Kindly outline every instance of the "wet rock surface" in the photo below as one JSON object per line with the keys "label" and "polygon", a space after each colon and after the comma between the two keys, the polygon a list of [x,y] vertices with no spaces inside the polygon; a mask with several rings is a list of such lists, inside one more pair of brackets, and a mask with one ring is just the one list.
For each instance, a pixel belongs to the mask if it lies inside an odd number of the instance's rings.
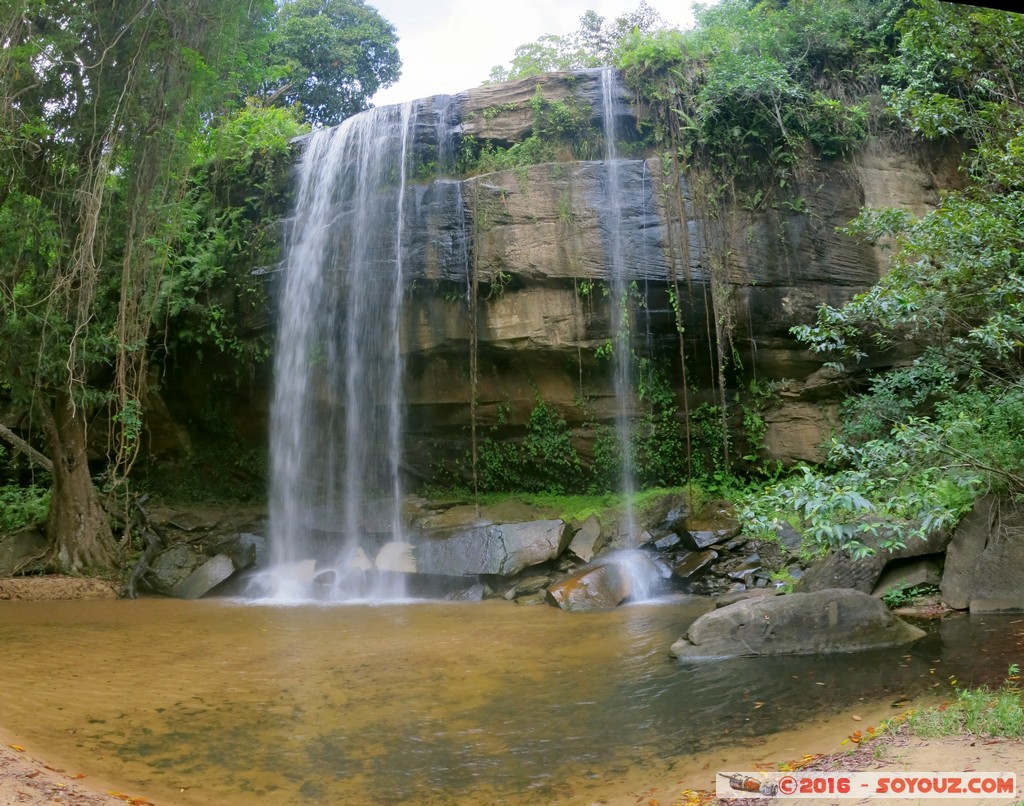
{"label": "wet rock surface", "polygon": [[488,525],[457,532],[439,539],[429,538],[419,541],[416,547],[416,567],[419,572],[450,576],[459,576],[483,574],[513,575],[527,567],[557,558],[569,543],[570,531],[562,520],[541,520],[521,523]]}
{"label": "wet rock surface", "polygon": [[551,586],[547,592],[547,601],[563,610],[574,611],[587,611],[611,609],[617,606],[630,596],[633,586],[628,570],[624,566],[614,563],[585,568],[573,574],[566,579]]}
{"label": "wet rock surface", "polygon": [[697,619],[684,637],[672,645],[670,652],[676,658],[689,661],[718,659],[727,657],[848,652],[901,645],[922,638],[926,632],[901,620],[876,598],[853,589],[841,589],[744,600],[713,611]]}

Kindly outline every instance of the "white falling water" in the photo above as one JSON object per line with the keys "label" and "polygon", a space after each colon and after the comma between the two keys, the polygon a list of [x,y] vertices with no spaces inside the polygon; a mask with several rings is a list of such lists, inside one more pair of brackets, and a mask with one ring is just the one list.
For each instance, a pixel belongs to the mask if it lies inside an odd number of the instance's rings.
{"label": "white falling water", "polygon": [[412,104],[373,109],[311,136],[300,163],[295,214],[286,245],[274,371],[275,383],[271,417],[270,532],[272,567],[256,580],[263,594],[277,600],[390,600],[405,596],[403,575],[389,572],[402,567],[405,549],[401,512],[402,491],[399,462],[403,435],[401,313],[403,298],[403,224],[409,142],[416,122]]}
{"label": "white falling water", "polygon": [[633,393],[633,357],[631,341],[630,280],[623,237],[624,201],[620,178],[621,163],[616,150],[617,129],[616,122],[617,90],[615,69],[606,66],[601,73],[603,129],[605,145],[605,203],[602,222],[606,240],[606,256],[609,272],[614,338],[614,385],[617,409],[615,422],[621,466],[620,485],[625,502],[623,521],[619,528],[624,534],[624,549],[614,560],[626,569],[632,578],[633,601],[647,599],[655,581],[650,570],[650,564],[634,551],[638,543],[639,532],[634,505],[636,486],[633,461],[630,415]]}
{"label": "white falling water", "polygon": [[616,396],[616,429],[621,459],[621,488],[626,501],[626,529],[635,539],[636,525],[632,499],[637,491],[632,464],[630,413],[633,383],[630,315],[629,280],[623,241],[623,198],[620,179],[620,162],[616,149],[616,100],[615,71],[611,68],[604,68],[601,73],[603,128],[605,147],[606,195],[603,218],[603,223],[606,240],[606,256],[610,279],[612,312],[614,332],[614,385]]}

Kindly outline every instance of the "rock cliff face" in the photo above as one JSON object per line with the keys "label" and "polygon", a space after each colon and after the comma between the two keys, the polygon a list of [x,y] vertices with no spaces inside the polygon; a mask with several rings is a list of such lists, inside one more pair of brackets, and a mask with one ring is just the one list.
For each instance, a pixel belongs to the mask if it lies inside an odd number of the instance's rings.
{"label": "rock cliff face", "polygon": [[[608,422],[616,411],[610,362],[601,352],[613,334],[618,309],[609,289],[608,175],[602,161],[566,159],[456,179],[459,155],[520,145],[537,133],[539,107],[556,103],[577,113],[577,124],[600,138],[603,107],[600,71],[582,71],[484,86],[456,96],[439,96],[416,103],[414,149],[417,177],[407,188],[404,256],[407,298],[402,326],[406,362],[407,470],[417,478],[431,478],[437,466],[465,454],[469,444],[472,344],[478,345],[477,427],[500,436],[520,433],[538,399],[554,406],[570,426],[585,459],[593,423]],[[838,232],[864,205],[902,206],[920,214],[937,201],[939,188],[955,182],[955,162],[949,157],[870,142],[853,160],[805,165],[801,179],[765,209],[733,209],[714,225],[684,185],[685,222],[666,199],[663,165],[634,144],[624,143],[619,170],[622,256],[633,284],[630,299],[635,354],[663,366],[678,393],[681,389],[680,345],[670,295],[673,275],[678,278],[691,406],[711,399],[716,369],[711,284],[708,249],[725,256],[724,296],[733,324],[729,384],[745,391],[751,379],[778,382],[781,393],[765,416],[767,452],[785,462],[820,459],[820,444],[835,422],[840,384],[789,333],[793,325],[810,321],[821,304],[839,304],[875,282],[883,269],[884,253]],[[637,111],[620,92],[613,112],[625,139],[636,130]]]}
{"label": "rock cliff face", "polygon": [[[609,363],[598,354],[613,332],[614,303],[608,296],[608,241],[601,208],[608,203],[605,169],[601,161],[561,161],[490,173],[461,181],[438,180],[418,186],[408,222],[414,232],[407,261],[418,282],[406,310],[409,428],[413,457],[451,456],[466,447],[471,394],[469,371],[470,332],[475,326],[479,345],[478,424],[483,427],[521,428],[538,397],[553,405],[572,427],[609,418],[615,410]],[[742,390],[751,378],[781,382],[783,392],[767,415],[765,441],[770,454],[786,462],[820,458],[820,444],[836,421],[836,384],[821,383],[821,360],[801,348],[789,332],[793,325],[810,321],[821,303],[839,304],[875,283],[883,269],[884,253],[838,232],[865,205],[901,206],[919,214],[937,202],[939,188],[956,180],[951,157],[871,143],[851,161],[807,165],[802,179],[774,207],[753,211],[734,209],[714,231],[729,242],[714,246],[727,256],[727,294],[734,324],[733,340],[738,359],[729,380]],[[709,323],[708,233],[713,229],[685,186],[685,223],[664,200],[662,163],[655,157],[624,158],[619,173],[622,255],[639,297],[634,307],[634,350],[668,367],[677,391],[681,386],[678,336],[668,293],[673,262],[679,269],[689,385],[696,401],[711,399],[714,335]],[[591,71],[485,86],[456,97],[427,99],[420,113],[421,130],[433,135],[439,154],[446,138],[505,147],[523,142],[534,131],[537,99],[591,109],[591,125],[600,129],[600,73]],[[636,111],[620,96],[615,107],[622,131],[636,130]],[[474,274],[480,286],[475,311],[470,294]],[[585,452],[585,430],[576,432]]]}

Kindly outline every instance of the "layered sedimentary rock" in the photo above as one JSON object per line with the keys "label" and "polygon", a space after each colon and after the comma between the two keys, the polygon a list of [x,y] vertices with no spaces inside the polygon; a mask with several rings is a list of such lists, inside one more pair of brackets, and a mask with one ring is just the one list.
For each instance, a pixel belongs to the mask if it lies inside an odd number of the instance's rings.
{"label": "layered sedimentary rock", "polygon": [[[559,161],[459,178],[460,155],[521,144],[537,131],[539,108],[556,104],[575,111],[578,124],[600,139],[602,114],[600,71],[583,71],[488,85],[454,96],[439,96],[416,103],[411,169],[403,212],[405,398],[407,471],[416,478],[430,478],[439,464],[465,455],[469,442],[472,344],[477,343],[477,426],[498,437],[519,434],[539,399],[555,407],[571,427],[585,459],[593,423],[610,421],[617,409],[606,348],[619,311],[609,289],[608,172],[600,159]],[[633,351],[663,366],[677,390],[681,389],[679,339],[670,299],[673,272],[678,279],[692,404],[711,400],[716,373],[714,319],[727,306],[732,323],[730,384],[745,390],[750,379],[779,382],[782,392],[774,410],[767,412],[764,442],[770,454],[787,462],[820,458],[821,438],[834,426],[841,379],[823,377],[820,358],[803,349],[790,332],[794,325],[811,321],[821,303],[837,305],[876,282],[884,268],[885,253],[838,231],[865,205],[892,205],[922,213],[937,201],[938,189],[955,181],[950,157],[871,141],[849,161],[808,164],[770,206],[731,210],[712,224],[684,182],[681,205],[664,195],[664,165],[653,155],[624,158],[619,164],[620,241],[632,289]],[[620,91],[613,114],[626,141],[641,114]],[[716,309],[712,310],[709,250],[727,256]],[[619,153],[643,151],[636,143]]]}

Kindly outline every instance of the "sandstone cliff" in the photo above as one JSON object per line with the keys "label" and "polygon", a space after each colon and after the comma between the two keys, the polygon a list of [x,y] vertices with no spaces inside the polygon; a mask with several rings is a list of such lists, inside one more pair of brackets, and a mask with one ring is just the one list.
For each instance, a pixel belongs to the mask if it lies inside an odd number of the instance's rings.
{"label": "sandstone cliff", "polygon": [[[616,305],[608,293],[607,173],[600,159],[575,159],[563,148],[559,160],[462,177],[460,158],[471,152],[508,149],[537,135],[539,103],[575,110],[578,125],[600,140],[602,108],[599,71],[581,71],[483,86],[456,96],[436,96],[416,103],[415,173],[405,205],[407,301],[402,327],[406,359],[407,471],[423,480],[467,453],[473,388],[470,354],[475,340],[478,359],[478,428],[497,437],[518,435],[539,398],[555,408],[572,428],[579,451],[587,458],[595,423],[608,422],[616,410],[609,362],[601,350],[612,335]],[[745,394],[751,380],[776,382],[776,393],[762,414],[766,428],[761,440],[767,455],[787,462],[821,459],[820,445],[834,424],[845,381],[822,371],[821,359],[802,349],[789,332],[793,325],[810,321],[821,303],[837,305],[876,282],[884,265],[885,253],[838,232],[863,206],[900,206],[919,214],[936,203],[940,188],[956,183],[955,156],[872,140],[851,160],[804,165],[799,179],[766,205],[732,209],[713,223],[684,184],[685,222],[666,193],[666,173],[659,159],[629,138],[642,114],[622,91],[614,104],[622,139],[619,178],[622,254],[634,287],[630,301],[636,354],[664,368],[678,393],[681,389],[680,345],[670,295],[674,271],[679,281],[690,406],[711,400],[716,375],[714,318],[726,304],[732,327],[728,374],[729,399]],[[712,248],[725,257],[725,287],[712,311],[708,253]],[[249,411],[265,411],[264,393],[257,388]],[[259,432],[261,415],[247,419],[247,430]]]}

